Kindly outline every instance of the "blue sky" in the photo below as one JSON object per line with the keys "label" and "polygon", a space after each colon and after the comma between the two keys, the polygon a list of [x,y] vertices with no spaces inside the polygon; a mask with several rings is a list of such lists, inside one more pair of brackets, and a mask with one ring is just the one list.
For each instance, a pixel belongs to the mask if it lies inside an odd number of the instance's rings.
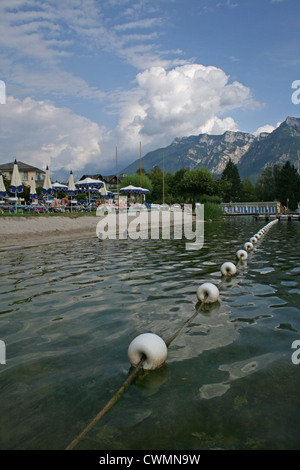
{"label": "blue sky", "polygon": [[114,172],[117,146],[119,169],[139,158],[140,141],[143,155],[152,150],[170,144],[174,138],[200,133],[221,134],[228,129],[254,133],[261,130],[271,131],[288,116],[299,116],[299,106],[292,103],[292,82],[300,79],[299,35],[300,31],[300,0],[32,0],[0,0],[0,79],[6,83],[6,104],[0,104],[0,164],[16,159],[44,168],[48,165],[54,176],[72,170],[78,178],[84,172]]}

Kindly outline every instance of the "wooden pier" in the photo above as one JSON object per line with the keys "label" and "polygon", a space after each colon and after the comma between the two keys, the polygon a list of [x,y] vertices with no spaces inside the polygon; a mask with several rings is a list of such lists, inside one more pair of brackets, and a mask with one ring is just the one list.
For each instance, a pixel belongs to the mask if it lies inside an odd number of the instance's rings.
{"label": "wooden pier", "polygon": [[300,221],[300,214],[278,214],[274,216],[275,215],[269,214],[271,215],[266,214],[262,215],[254,215],[254,218],[257,220],[268,220],[276,218],[282,221],[291,221],[293,220]]}

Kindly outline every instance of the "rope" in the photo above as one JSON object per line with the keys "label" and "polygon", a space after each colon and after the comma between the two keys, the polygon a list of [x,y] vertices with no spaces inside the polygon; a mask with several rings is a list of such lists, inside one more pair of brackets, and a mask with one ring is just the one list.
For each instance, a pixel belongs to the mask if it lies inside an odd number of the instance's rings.
{"label": "rope", "polygon": [[87,433],[102,417],[120,398],[125,391],[134,379],[139,371],[142,369],[145,360],[145,356],[143,356],[139,363],[134,370],[128,377],[115,395],[111,399],[107,404],[83,430],[66,448],[65,450],[72,450]]}
{"label": "rope", "polygon": [[[108,411],[115,405],[132,382],[139,372],[143,367],[146,358],[147,357],[143,356],[138,364],[119,389],[116,393],[104,407],[90,422],[78,436],[67,446],[65,450],[72,450],[79,442],[94,426],[104,415]],[[198,309],[194,313],[190,318],[185,321],[181,328],[176,331],[169,339],[165,341],[167,348],[171,343],[179,334],[186,325],[195,318],[205,302],[203,301]]]}

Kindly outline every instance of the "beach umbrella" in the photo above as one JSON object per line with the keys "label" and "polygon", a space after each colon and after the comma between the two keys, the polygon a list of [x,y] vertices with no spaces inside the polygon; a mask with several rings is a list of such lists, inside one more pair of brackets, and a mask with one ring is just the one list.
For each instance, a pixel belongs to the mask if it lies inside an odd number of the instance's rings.
{"label": "beach umbrella", "polygon": [[1,171],[0,173],[0,196],[3,197],[7,196],[7,192],[5,187],[3,177]]}
{"label": "beach umbrella", "polygon": [[56,182],[52,184],[52,189],[56,191],[66,191],[68,190],[68,186],[58,182]]}
{"label": "beach umbrella", "polygon": [[124,187],[119,190],[119,192],[123,192],[139,194],[142,192],[142,188],[134,186],[130,184],[129,186]]}
{"label": "beach umbrella", "polygon": [[101,198],[106,198],[108,195],[108,191],[107,191],[105,183],[104,183],[100,190],[99,190]]}
{"label": "beach umbrella", "polygon": [[88,192],[88,199],[90,203],[90,192],[95,189],[99,190],[105,184],[101,181],[88,177],[75,183],[75,185],[78,189],[79,190]]}
{"label": "beach umbrella", "polygon": [[148,189],[142,188],[140,186],[141,194],[149,194],[150,192]]}
{"label": "beach umbrella", "polygon": [[68,194],[72,196],[77,195],[78,191],[76,188],[74,181],[74,179],[72,171],[71,170],[69,177],[68,185],[67,190],[68,188]]}
{"label": "beach umbrella", "polygon": [[57,196],[57,192],[60,191],[66,191],[68,190],[68,186],[63,184],[56,181],[56,182],[52,184],[52,188],[55,192],[56,198]]}
{"label": "beach umbrella", "polygon": [[[73,196],[77,195],[78,191],[76,188],[74,181],[74,179],[72,171],[71,171],[69,176],[68,187],[68,195]],[[71,213],[72,211],[72,198],[71,200]]]}
{"label": "beach umbrella", "polygon": [[139,186],[139,187],[134,186],[130,184],[129,186],[121,188],[119,192],[122,193],[128,193],[130,197],[131,194],[136,194],[140,195],[142,194],[146,194],[150,193],[150,191]]}
{"label": "beach umbrella", "polygon": [[46,169],[46,173],[45,177],[42,191],[43,195],[52,195],[53,193],[52,184],[50,178],[49,170],[48,165]]}
{"label": "beach umbrella", "polygon": [[29,195],[30,199],[34,199],[37,198],[36,184],[34,179],[32,176],[30,184],[30,193]]}
{"label": "beach umbrella", "polygon": [[107,190],[106,187],[105,182],[104,185],[99,191],[100,193],[100,197],[106,199],[104,198],[108,198],[114,194],[112,192]]}
{"label": "beach umbrella", "polygon": [[16,159],[14,163],[13,171],[10,188],[10,191],[16,195],[16,193],[20,193],[23,192],[23,188],[21,179],[20,174],[18,169],[18,165]]}
{"label": "beach umbrella", "polygon": [[10,190],[12,193],[15,193],[15,200],[16,198],[15,207],[15,212],[17,212],[17,193],[19,193],[23,192],[23,188],[21,179],[18,167],[17,161],[15,160],[14,164],[12,177],[11,181]]}

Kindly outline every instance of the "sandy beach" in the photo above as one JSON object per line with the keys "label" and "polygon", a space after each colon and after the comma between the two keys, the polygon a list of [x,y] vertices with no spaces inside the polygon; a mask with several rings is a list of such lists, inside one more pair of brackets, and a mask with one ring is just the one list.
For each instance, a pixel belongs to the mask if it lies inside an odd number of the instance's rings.
{"label": "sandy beach", "polygon": [[[112,233],[116,233],[121,238],[129,236],[133,239],[136,232],[135,219],[140,223],[139,229],[148,231],[151,216],[147,213],[142,214],[140,219],[139,213],[128,214],[125,222],[125,226],[112,223],[110,225],[110,220],[114,221],[115,214],[109,216],[97,215],[81,215],[71,214],[62,216],[58,215],[52,216],[48,215],[44,215],[28,217],[19,217],[9,216],[0,218],[0,251],[16,248],[23,248],[83,238],[99,237],[102,238],[103,230],[113,239]],[[170,214],[169,226],[182,225],[181,218],[174,220],[174,215]],[[109,221],[109,231],[101,226],[102,234],[96,231],[97,226],[101,219],[104,225]],[[161,227],[162,219],[151,219],[151,227],[155,228]],[[188,217],[194,217],[190,213]],[[122,233],[126,227],[125,234]]]}
{"label": "sandy beach", "polygon": [[52,216],[43,215],[31,217],[0,217],[0,250],[4,250],[8,249],[34,246],[88,237],[96,237],[96,228],[99,218],[95,216],[78,216],[74,215],[64,216]]}

